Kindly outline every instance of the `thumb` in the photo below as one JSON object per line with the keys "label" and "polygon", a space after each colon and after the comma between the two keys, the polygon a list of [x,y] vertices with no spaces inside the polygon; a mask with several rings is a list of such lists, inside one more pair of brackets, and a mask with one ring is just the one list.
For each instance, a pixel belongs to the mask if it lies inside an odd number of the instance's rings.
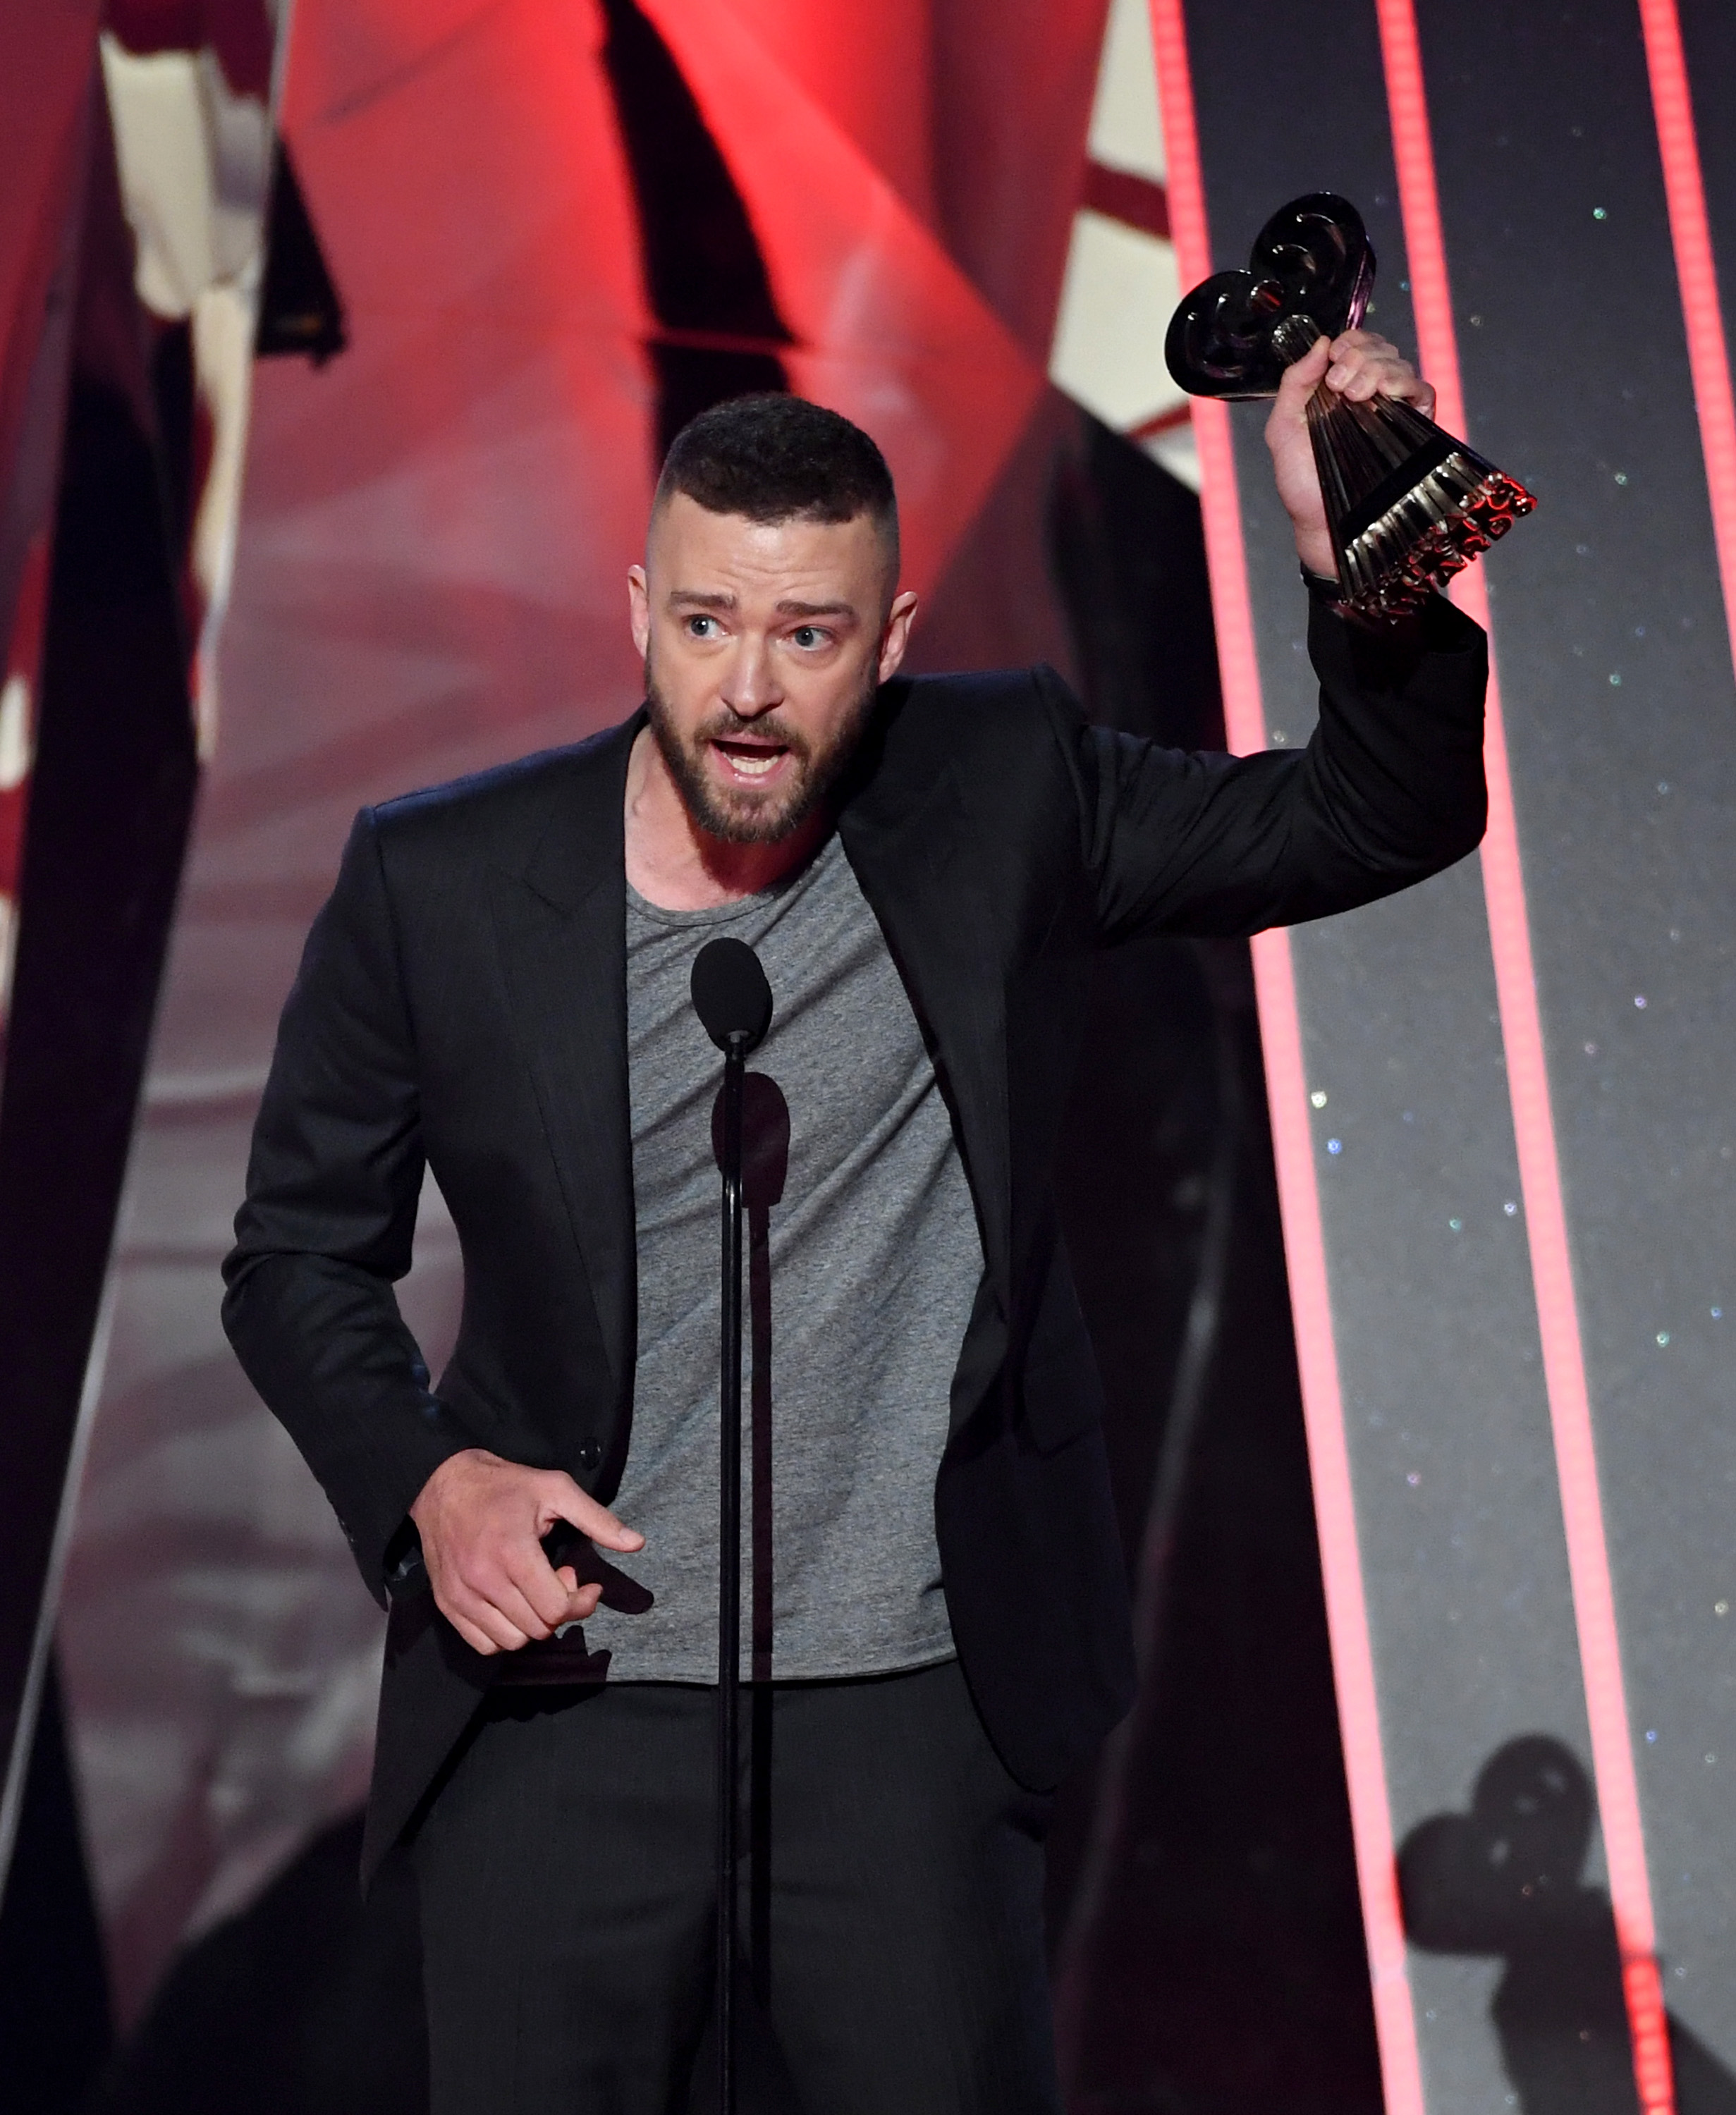
{"label": "thumb", "polygon": [[558,1519],[565,1520],[590,1538],[594,1544],[622,1553],[635,1552],[644,1546],[644,1535],[622,1523],[613,1514],[583,1491],[572,1479],[561,1472],[551,1472],[547,1480],[540,1512],[543,1532]]}
{"label": "thumb", "polygon": [[1294,403],[1311,394],[1324,376],[1331,361],[1331,342],[1322,335],[1302,358],[1291,364],[1281,378],[1279,395]]}

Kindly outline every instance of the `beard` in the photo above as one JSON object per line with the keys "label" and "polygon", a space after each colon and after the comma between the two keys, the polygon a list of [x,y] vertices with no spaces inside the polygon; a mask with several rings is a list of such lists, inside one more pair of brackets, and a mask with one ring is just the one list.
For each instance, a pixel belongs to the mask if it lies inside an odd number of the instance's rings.
{"label": "beard", "polygon": [[[783,719],[777,710],[746,719],[725,704],[684,737],[658,685],[649,654],[645,666],[646,700],[653,736],[689,814],[705,833],[733,844],[773,844],[787,839],[801,829],[823,803],[855,753],[877,694],[878,685],[871,677],[824,746],[817,746]],[[791,762],[781,785],[761,791],[750,786],[719,786],[707,772],[705,751],[712,741],[751,740],[785,747]]]}

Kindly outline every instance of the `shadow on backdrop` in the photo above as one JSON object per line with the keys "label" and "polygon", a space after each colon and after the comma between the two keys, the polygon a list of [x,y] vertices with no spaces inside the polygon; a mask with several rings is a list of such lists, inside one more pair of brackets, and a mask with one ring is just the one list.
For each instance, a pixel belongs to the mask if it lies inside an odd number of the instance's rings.
{"label": "shadow on backdrop", "polygon": [[[1414,1828],[1399,1849],[1399,1872],[1406,1926],[1412,1943],[1429,1952],[1501,1957],[1506,1966],[1490,2007],[1505,2070],[1523,2115],[1636,2115],[1637,2102],[1613,1912],[1607,1892],[1583,1880],[1596,1810],[1590,1778],[1568,1748],[1554,1737],[1531,1734],[1498,1749],[1477,1777],[1469,1812],[1435,1814]],[[1736,2077],[1674,2016],[1669,2026],[1680,2115],[1736,2115]]]}

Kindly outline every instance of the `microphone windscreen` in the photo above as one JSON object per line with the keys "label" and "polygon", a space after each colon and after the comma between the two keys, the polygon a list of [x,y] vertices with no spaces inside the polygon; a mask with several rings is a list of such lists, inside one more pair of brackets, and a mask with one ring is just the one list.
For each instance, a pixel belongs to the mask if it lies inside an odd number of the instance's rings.
{"label": "microphone windscreen", "polygon": [[721,936],[705,943],[694,960],[690,986],[694,1006],[711,1041],[727,1053],[734,1035],[744,1036],[743,1053],[754,1048],[765,1036],[773,1014],[773,995],[763,968],[753,949],[738,938]]}

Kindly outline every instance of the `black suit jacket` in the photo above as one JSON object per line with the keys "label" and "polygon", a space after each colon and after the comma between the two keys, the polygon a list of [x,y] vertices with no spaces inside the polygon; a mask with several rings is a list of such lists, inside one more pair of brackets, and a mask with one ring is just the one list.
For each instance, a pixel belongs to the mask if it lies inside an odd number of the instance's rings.
{"label": "black suit jacket", "polygon": [[[1050,670],[898,680],[885,686],[839,805],[838,831],[931,1046],[979,1213],[987,1264],[952,1384],[951,1438],[937,1470],[936,1521],[950,1617],[965,1673],[990,1735],[1013,1774],[1035,1788],[1054,1785],[1127,1707],[1132,1667],[1124,1581],[1100,1434],[1101,1392],[1057,1226],[1049,1174],[1094,949],[1146,934],[1236,934],[1345,909],[1417,881],[1467,853],[1482,833],[1483,635],[1441,601],[1404,634],[1373,635],[1316,608],[1310,645],[1322,683],[1321,721],[1307,751],[1188,756],[1092,726]],[[569,1474],[606,1503],[618,1486],[631,1433],[636,1275],[626,1039],[623,787],[638,717],[591,740],[361,814],[286,1007],[226,1277],[225,1325],[248,1373],[324,1485],[370,1590],[384,1601],[414,1498],[439,1462],[470,1445]],[[390,1624],[366,1857],[370,1867],[399,1836],[501,1664],[466,1648],[425,1591],[401,1596]],[[392,1291],[406,1269],[425,1162],[439,1181],[461,1238],[466,1288],[452,1360],[433,1387]]]}

